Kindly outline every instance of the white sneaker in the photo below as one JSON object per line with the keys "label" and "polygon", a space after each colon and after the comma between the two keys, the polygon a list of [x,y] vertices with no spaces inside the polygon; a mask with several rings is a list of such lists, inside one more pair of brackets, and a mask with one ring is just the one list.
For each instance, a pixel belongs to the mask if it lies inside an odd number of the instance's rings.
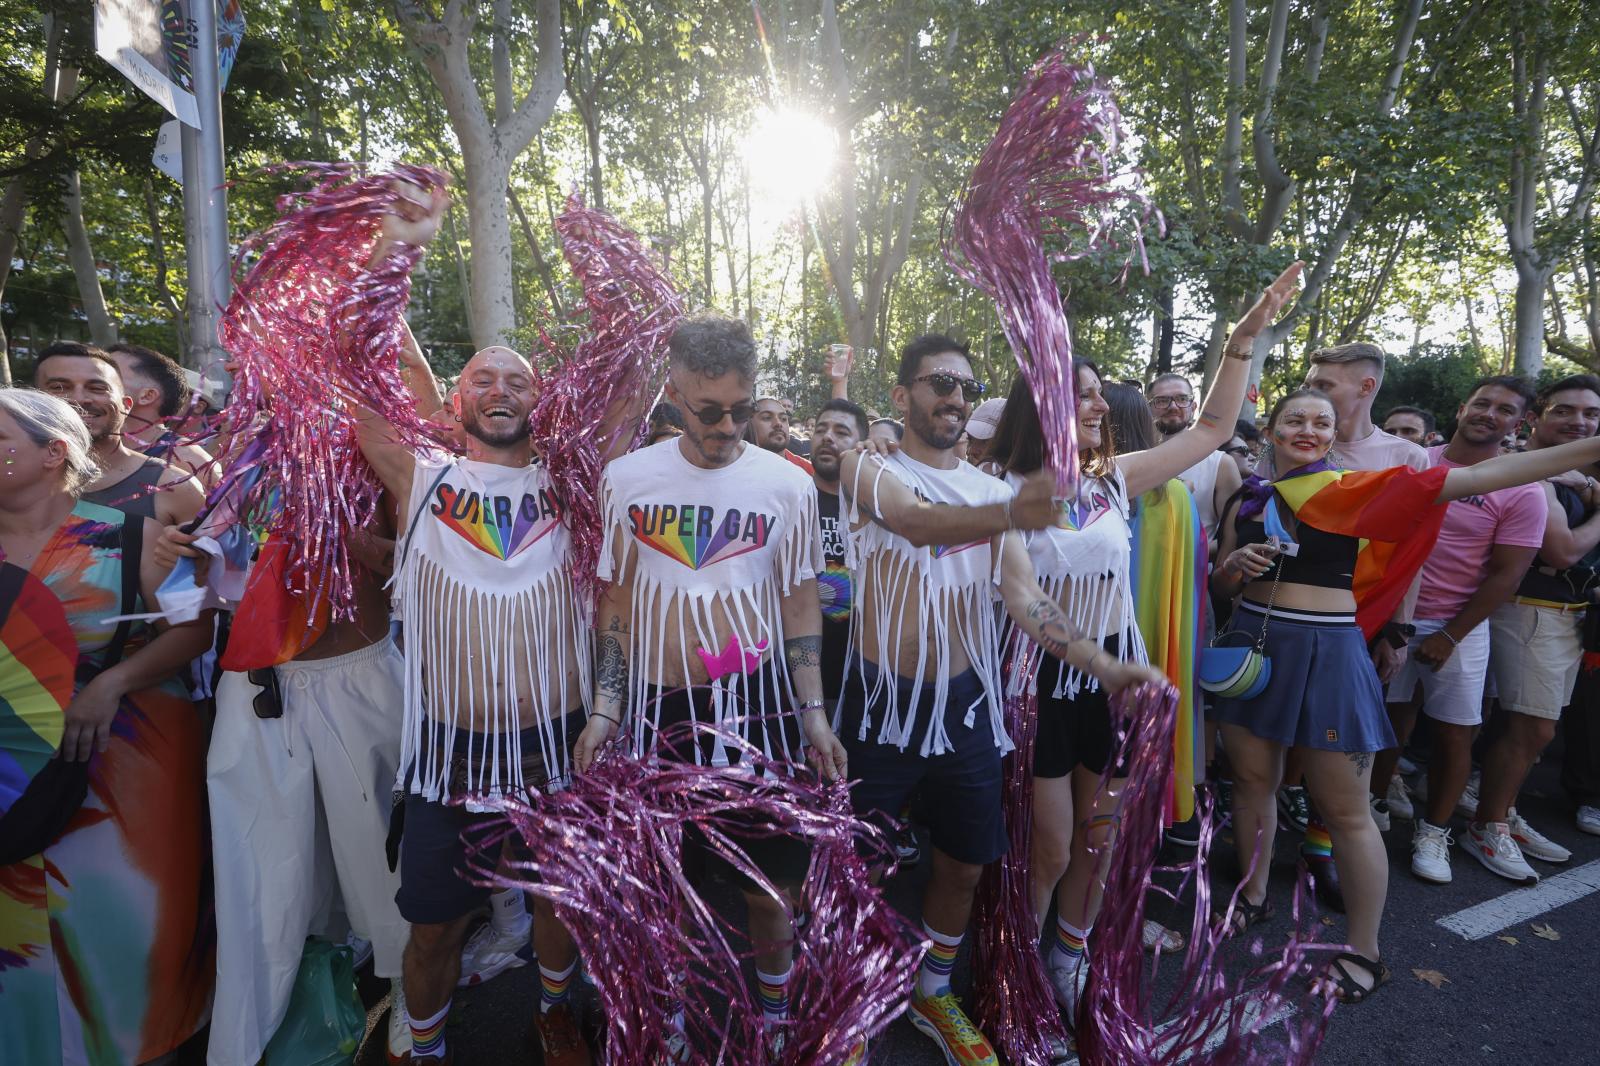
{"label": "white sneaker", "polygon": [[1373,796],[1369,796],[1369,803],[1374,823],[1380,832],[1388,832],[1392,827],[1391,811],[1387,800]]}
{"label": "white sneaker", "polygon": [[1063,965],[1050,964],[1047,968],[1047,973],[1057,1004],[1065,1014],[1069,1027],[1075,1024],[1079,1003],[1087,983],[1089,970],[1087,952],[1077,962]]}
{"label": "white sneaker", "polygon": [[1527,884],[1537,883],[1539,876],[1524,859],[1515,840],[1511,837],[1507,823],[1469,823],[1462,845],[1465,850],[1476,857],[1489,870],[1512,881]]}
{"label": "white sneaker", "polygon": [[347,947],[353,952],[352,968],[358,970],[372,960],[373,946],[371,941],[361,937],[352,931],[348,934],[343,942],[343,946]]}
{"label": "white sneaker", "polygon": [[1449,884],[1452,880],[1452,875],[1449,850],[1452,841],[1449,829],[1432,826],[1424,820],[1418,819],[1415,824],[1411,870],[1416,877],[1435,884]]}
{"label": "white sneaker", "polygon": [[1579,830],[1588,834],[1600,836],[1600,808],[1584,805],[1578,808],[1576,818],[1576,825]]}
{"label": "white sneaker", "polygon": [[387,1026],[387,1058],[391,1065],[408,1062],[412,1049],[412,1037],[401,978],[393,978],[391,982],[391,1006]]}
{"label": "white sneaker", "polygon": [[1408,787],[1400,776],[1396,775],[1391,779],[1386,796],[1389,813],[1394,817],[1406,820],[1415,820],[1415,810]]}
{"label": "white sneaker", "polygon": [[469,987],[481,984],[510,969],[524,967],[534,960],[534,953],[531,943],[532,915],[523,914],[510,931],[503,933],[497,930],[492,921],[485,923],[474,932],[463,948],[461,970],[458,987]]}
{"label": "white sneaker", "polygon": [[1479,771],[1473,771],[1457,802],[1455,810],[1458,815],[1470,821],[1476,816],[1479,799],[1479,791],[1481,783],[1481,776]]}
{"label": "white sneaker", "polygon": [[686,1030],[686,1019],[683,1011],[679,1009],[668,1020],[668,1031],[664,1041],[666,1048],[669,1062],[676,1064],[685,1064],[689,1062],[692,1052]]}
{"label": "white sneaker", "polygon": [[1512,806],[1508,811],[1508,825],[1511,837],[1517,844],[1522,854],[1526,857],[1550,863],[1564,863],[1570,860],[1572,854],[1570,850],[1550,840],[1532,828],[1518,813]]}
{"label": "white sneaker", "polygon": [[1397,769],[1399,774],[1409,776],[1413,776],[1417,774],[1419,770],[1419,766],[1408,757],[1401,755],[1397,764]]}

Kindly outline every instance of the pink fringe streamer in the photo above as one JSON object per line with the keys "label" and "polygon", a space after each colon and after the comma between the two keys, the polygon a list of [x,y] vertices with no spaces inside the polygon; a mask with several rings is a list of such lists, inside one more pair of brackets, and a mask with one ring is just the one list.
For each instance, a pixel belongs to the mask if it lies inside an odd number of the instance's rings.
{"label": "pink fringe streamer", "polygon": [[[1031,70],[970,177],[944,238],[944,255],[957,274],[994,299],[1005,335],[1033,392],[1045,436],[1047,461],[1056,473],[1062,496],[1074,496],[1079,474],[1075,421],[1076,401],[1071,338],[1062,299],[1050,267],[1053,260],[1077,259],[1114,242],[1122,228],[1144,262],[1141,221],[1151,210],[1137,173],[1114,167],[1123,138],[1119,110],[1089,66],[1069,64],[1060,50],[1043,57]],[[1044,247],[1047,237],[1065,249],[1052,255]]]}
{"label": "pink fringe streamer", "polygon": [[643,431],[644,403],[655,394],[650,385],[665,356],[667,343],[683,313],[682,299],[633,233],[608,214],[587,208],[575,193],[554,224],[570,267],[581,284],[587,313],[587,330],[572,355],[547,377],[530,417],[531,433],[566,509],[566,520],[573,544],[572,574],[582,600],[590,602],[597,591],[594,578],[603,531],[596,493],[605,459],[622,445],[637,446]]}
{"label": "pink fringe streamer", "polygon": [[[919,934],[883,900],[868,878],[867,862],[891,862],[894,853],[878,830],[852,816],[845,784],[824,785],[806,771],[793,777],[729,733],[723,743],[739,751],[743,765],[723,768],[634,759],[613,746],[568,788],[525,804],[511,799],[496,803],[510,824],[491,829],[474,842],[473,867],[485,883],[521,888],[549,899],[576,942],[603,1004],[607,1030],[603,1061],[613,1066],[654,1066],[667,1061],[668,1020],[681,1008],[696,1063],[798,1065],[842,1063],[856,1044],[886,1027],[906,1000],[924,949]],[[796,938],[791,993],[794,1004],[781,1056],[768,1056],[760,1006],[741,970],[750,954],[741,931],[721,917],[687,880],[680,855],[688,826],[693,826],[730,865],[776,897],[783,898],[729,834],[791,836],[808,841],[814,850],[803,892],[804,922]],[[532,856],[498,875],[491,846],[514,834]],[[764,766],[772,773],[758,777],[750,768]]]}
{"label": "pink fringe streamer", "polygon": [[401,245],[374,270],[366,269],[383,218],[400,195],[391,186],[396,177],[427,190],[444,186],[446,178],[432,167],[400,166],[386,175],[365,175],[349,164],[294,164],[275,169],[308,172],[317,182],[311,189],[279,198],[280,219],[242,246],[235,268],[258,256],[238,285],[221,321],[221,342],[237,363],[234,392],[223,417],[222,435],[240,441],[260,434],[266,443],[255,460],[262,472],[241,510],[258,518],[275,507],[272,530],[288,534],[287,583],[294,592],[311,595],[310,615],[328,598],[337,617],[350,618],[354,607],[346,533],[369,522],[382,488],[356,445],[354,405],[364,405],[389,421],[407,444],[437,446],[438,436],[419,416],[399,374],[400,322],[410,296],[410,274],[423,249]]}
{"label": "pink fringe streamer", "polygon": [[[1238,978],[1228,978],[1224,966],[1239,953],[1227,950],[1227,918],[1214,918],[1207,869],[1214,830],[1211,810],[1201,802],[1201,843],[1193,861],[1164,870],[1181,875],[1177,890],[1153,884],[1156,855],[1161,844],[1177,693],[1168,686],[1143,686],[1112,701],[1119,728],[1118,758],[1133,768],[1119,800],[1119,826],[1104,887],[1104,900],[1089,953],[1090,977],[1074,1027],[1080,1061],[1113,1066],[1174,1066],[1181,1061],[1216,1066],[1310,1064],[1321,1042],[1334,1002],[1313,996],[1309,981],[1319,955],[1339,949],[1316,943],[1303,883],[1297,887],[1292,910],[1293,930],[1276,954],[1267,958],[1259,935],[1247,945],[1252,961]],[[977,1020],[1006,1061],[1015,1065],[1049,1062],[1047,1036],[1063,1036],[1060,1015],[1046,977],[1029,892],[1032,758],[1038,702],[1032,694],[1007,701],[1008,725],[1018,749],[1007,760],[1004,783],[1010,851],[985,873],[976,908],[973,973],[995,977],[978,985]],[[1176,993],[1157,1007],[1152,991],[1161,958],[1146,976],[1143,937],[1147,892],[1154,890],[1175,902],[1192,891],[1195,909]],[[1035,670],[1037,650],[1018,638],[1012,644],[1011,670]],[[1282,1041],[1261,1034],[1262,1027],[1292,1011]],[[1238,902],[1237,888],[1225,911],[1230,917]]]}

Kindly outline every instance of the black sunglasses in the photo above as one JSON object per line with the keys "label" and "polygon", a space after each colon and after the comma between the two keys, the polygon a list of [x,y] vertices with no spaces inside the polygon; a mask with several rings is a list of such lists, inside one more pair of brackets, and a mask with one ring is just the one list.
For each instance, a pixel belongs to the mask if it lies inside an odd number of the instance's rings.
{"label": "black sunglasses", "polygon": [[914,381],[927,383],[937,397],[948,397],[959,386],[965,401],[969,404],[976,403],[987,391],[986,385],[974,379],[961,377],[950,372],[935,372],[916,377]]}
{"label": "black sunglasses", "polygon": [[755,411],[754,402],[744,401],[727,408],[719,404],[711,404],[699,409],[688,408],[703,425],[710,426],[718,425],[725,417],[730,417],[735,424],[749,423]]}
{"label": "black sunglasses", "polygon": [[1226,454],[1238,456],[1243,455],[1248,456],[1251,450],[1246,446],[1240,445],[1222,449]]}
{"label": "black sunglasses", "polygon": [[272,719],[281,718],[283,714],[281,692],[275,670],[271,667],[248,670],[246,679],[252,684],[260,687],[261,691],[257,692],[252,701],[252,707],[255,714],[259,719]]}

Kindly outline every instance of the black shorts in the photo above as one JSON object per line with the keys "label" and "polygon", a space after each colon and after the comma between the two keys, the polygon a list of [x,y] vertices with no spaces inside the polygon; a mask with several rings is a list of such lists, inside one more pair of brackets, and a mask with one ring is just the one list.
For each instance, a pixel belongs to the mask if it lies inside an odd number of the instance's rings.
{"label": "black shorts", "polygon": [[[643,711],[647,722],[658,722],[662,734],[655,749],[659,758],[681,761],[693,760],[697,746],[701,762],[710,762],[715,752],[714,738],[703,733],[694,737],[678,726],[691,721],[707,723],[715,720],[715,690],[709,686],[664,690],[652,685],[648,690]],[[807,841],[774,832],[753,814],[746,819],[749,833],[733,828],[726,835],[776,888],[801,886],[809,870],[811,850]],[[750,723],[751,744],[770,752],[779,761],[786,750],[798,760],[801,756],[801,734],[796,716],[787,707],[787,698],[771,664],[747,678],[743,702],[757,713],[764,707],[768,713],[761,721]],[[697,827],[686,828],[683,864],[690,883],[701,887],[709,877],[728,882],[749,895],[764,892],[757,882],[738,869],[723,853],[710,845]],[[736,749],[724,752],[731,762],[738,762]]]}
{"label": "black shorts", "polygon": [[[897,677],[891,694],[902,715],[912,714],[914,739],[923,735],[935,712],[943,714],[953,749],[942,754],[923,757],[916,748],[917,738],[903,750],[894,745],[877,743],[875,732],[886,701],[881,694],[870,709],[865,698],[873,691],[879,672],[870,662],[854,662],[841,698],[839,735],[848,753],[852,805],[857,815],[891,829],[914,791],[921,785],[933,846],[958,862],[983,866],[1003,855],[1008,846],[1001,801],[1001,751],[996,745],[987,708],[979,707],[971,727],[962,724],[968,709],[985,698],[982,682],[972,669],[950,679],[944,708],[934,708],[934,685],[924,682],[915,709],[909,706],[914,681]],[[870,710],[872,721],[865,740],[859,739],[863,715]]]}
{"label": "black shorts", "polygon": [[[407,794],[404,801],[404,827],[400,847],[400,887],[396,894],[397,908],[408,923],[427,925],[447,924],[467,915],[487,901],[492,889],[475,884],[468,862],[469,843],[505,820],[498,812],[474,812],[457,803],[431,801],[419,795]],[[542,788],[551,778],[540,753],[539,726],[521,730],[524,781],[531,788]],[[569,712],[563,725],[569,756],[587,719],[582,709]],[[472,744],[476,760],[487,746],[484,735],[457,730],[456,750],[464,766],[466,746]],[[521,861],[529,857],[513,835],[510,842],[510,857]],[[481,862],[493,863],[498,859],[498,849],[486,852]],[[424,745],[431,731],[424,730]]]}
{"label": "black shorts", "polygon": [[[1118,746],[1107,694],[1101,686],[1090,688],[1087,679],[1083,679],[1075,696],[1054,697],[1061,664],[1053,657],[1041,654],[1037,677],[1038,722],[1034,755],[1034,776],[1041,778],[1062,778],[1080,766],[1096,774],[1103,774]],[[1101,644],[1109,656],[1118,657],[1120,639],[1114,634],[1105,637]],[[1128,770],[1126,762],[1119,762],[1112,776],[1125,777]]]}

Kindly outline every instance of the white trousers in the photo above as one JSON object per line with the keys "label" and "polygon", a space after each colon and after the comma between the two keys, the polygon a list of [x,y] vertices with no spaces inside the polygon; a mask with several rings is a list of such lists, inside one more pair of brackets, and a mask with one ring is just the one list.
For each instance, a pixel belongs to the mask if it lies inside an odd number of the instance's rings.
{"label": "white trousers", "polygon": [[216,723],[208,756],[207,775],[215,867],[218,971],[208,1056],[209,1066],[248,1066],[257,1062],[285,1014],[307,935],[343,936],[344,928],[331,926],[337,913],[347,916],[349,929],[373,943],[375,974],[398,978],[409,929],[394,903],[400,877],[388,869],[385,846],[401,740],[403,669],[401,655],[388,638],[368,648],[330,659],[286,664],[276,668],[283,709],[282,718],[259,719],[251,704],[261,689],[240,673],[227,673],[218,684]]}

